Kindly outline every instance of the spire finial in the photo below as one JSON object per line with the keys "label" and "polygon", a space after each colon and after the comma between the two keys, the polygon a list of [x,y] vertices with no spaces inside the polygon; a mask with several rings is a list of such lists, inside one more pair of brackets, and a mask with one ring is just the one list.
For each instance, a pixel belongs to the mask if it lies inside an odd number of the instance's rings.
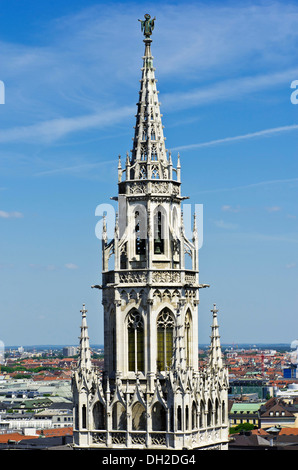
{"label": "spire finial", "polygon": [[216,305],[214,302],[213,306],[213,310],[212,308],[211,311],[213,314],[213,316],[217,316],[216,315],[218,311],[217,307],[216,309]]}
{"label": "spire finial", "polygon": [[141,22],[141,29],[146,39],[150,37],[154,29],[154,23],[156,18],[151,19],[151,17],[149,14],[145,14],[144,16],[145,20],[137,20]]}
{"label": "spire finial", "polygon": [[82,313],[82,317],[86,317],[87,309],[86,311],[85,304],[83,304],[82,310],[79,311]]}

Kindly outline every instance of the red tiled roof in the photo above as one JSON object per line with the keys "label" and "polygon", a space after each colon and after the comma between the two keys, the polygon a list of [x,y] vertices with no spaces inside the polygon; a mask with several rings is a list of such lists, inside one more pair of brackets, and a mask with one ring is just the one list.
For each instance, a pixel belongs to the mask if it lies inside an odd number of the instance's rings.
{"label": "red tiled roof", "polygon": [[56,437],[68,435],[73,435],[73,428],[71,427],[66,427],[64,428],[54,428],[50,429],[38,430],[36,431],[36,435],[24,435],[20,433],[16,432],[14,433],[0,434],[0,443],[8,443],[8,441],[14,441],[18,442],[23,440],[40,438],[41,436],[48,437]]}
{"label": "red tiled roof", "polygon": [[55,437],[59,436],[72,435],[73,433],[73,428],[71,427],[67,427],[63,428],[53,428],[41,430],[38,430],[37,433],[46,437]]}
{"label": "red tiled roof", "polygon": [[261,429],[254,429],[250,432],[253,434],[259,435],[262,436],[267,436],[268,434],[264,429],[260,428]]}
{"label": "red tiled roof", "polygon": [[0,434],[0,443],[8,443],[8,441],[14,441],[18,442],[22,440],[38,438],[40,436],[36,435],[31,436],[29,435],[24,435],[20,433],[15,432],[15,433]]}
{"label": "red tiled roof", "polygon": [[298,428],[282,428],[279,434],[280,435],[298,435]]}

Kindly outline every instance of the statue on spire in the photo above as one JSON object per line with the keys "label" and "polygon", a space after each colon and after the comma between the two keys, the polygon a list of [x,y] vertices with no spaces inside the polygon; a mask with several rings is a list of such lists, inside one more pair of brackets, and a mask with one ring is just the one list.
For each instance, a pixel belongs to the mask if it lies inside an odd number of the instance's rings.
{"label": "statue on spire", "polygon": [[150,37],[154,29],[154,23],[156,18],[151,19],[151,16],[148,14],[144,14],[145,20],[137,20],[141,22],[141,29],[145,37],[148,38]]}

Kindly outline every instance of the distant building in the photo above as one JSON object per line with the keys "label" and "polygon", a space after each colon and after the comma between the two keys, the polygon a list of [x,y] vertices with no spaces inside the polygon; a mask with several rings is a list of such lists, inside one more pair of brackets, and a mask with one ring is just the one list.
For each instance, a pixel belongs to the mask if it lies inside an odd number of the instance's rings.
{"label": "distant building", "polygon": [[275,394],[276,397],[291,398],[297,397],[298,399],[298,383],[293,383],[291,384],[290,384],[286,387],[282,389],[278,389]]}
{"label": "distant building", "polygon": [[293,399],[291,400],[286,400],[282,398],[274,397],[269,400],[261,406],[260,411],[260,427],[264,429],[269,429],[273,427],[278,428],[298,428],[298,406],[297,408],[298,400]]}
{"label": "distant building", "polygon": [[259,411],[261,407],[262,403],[261,402],[257,403],[233,403],[229,413],[230,424],[231,428],[240,424],[248,423],[253,425],[259,428]]}
{"label": "distant building", "polygon": [[78,351],[78,348],[73,346],[69,347],[64,347],[62,351],[63,356],[67,357],[71,357],[76,355]]}
{"label": "distant building", "polygon": [[229,397],[240,398],[247,395],[256,394],[259,400],[265,400],[268,398],[268,394],[272,396],[273,389],[268,385],[268,381],[264,379],[249,379],[233,378],[229,378]]}
{"label": "distant building", "polygon": [[283,368],[283,377],[287,379],[298,379],[298,372],[297,365],[291,365],[291,366]]}

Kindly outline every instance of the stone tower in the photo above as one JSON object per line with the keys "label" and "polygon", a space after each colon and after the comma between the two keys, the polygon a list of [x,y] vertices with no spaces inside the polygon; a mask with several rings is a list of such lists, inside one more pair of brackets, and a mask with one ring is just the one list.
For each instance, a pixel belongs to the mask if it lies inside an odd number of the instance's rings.
{"label": "stone tower", "polygon": [[[180,166],[180,156],[174,169],[171,154],[166,150],[151,49],[151,35],[155,21],[145,14],[145,20],[141,22],[145,46],[134,137],[131,155],[127,154],[124,166],[118,160],[118,206],[113,239],[108,241],[106,222],[103,222],[102,247],[102,287],[102,300],[104,311],[104,370],[101,374],[92,367],[86,320],[86,310],[83,306],[78,368],[74,371],[72,383],[74,403],[74,446],[80,448],[206,449],[226,449],[228,438],[228,375],[222,359],[218,330],[216,305],[212,310],[213,315],[209,361],[203,369],[198,369],[198,318],[199,288],[198,251],[198,236],[195,215],[191,240],[186,239],[183,221]],[[186,268],[185,255],[190,255],[191,266]],[[109,269],[109,258],[114,257],[114,267]]]}

